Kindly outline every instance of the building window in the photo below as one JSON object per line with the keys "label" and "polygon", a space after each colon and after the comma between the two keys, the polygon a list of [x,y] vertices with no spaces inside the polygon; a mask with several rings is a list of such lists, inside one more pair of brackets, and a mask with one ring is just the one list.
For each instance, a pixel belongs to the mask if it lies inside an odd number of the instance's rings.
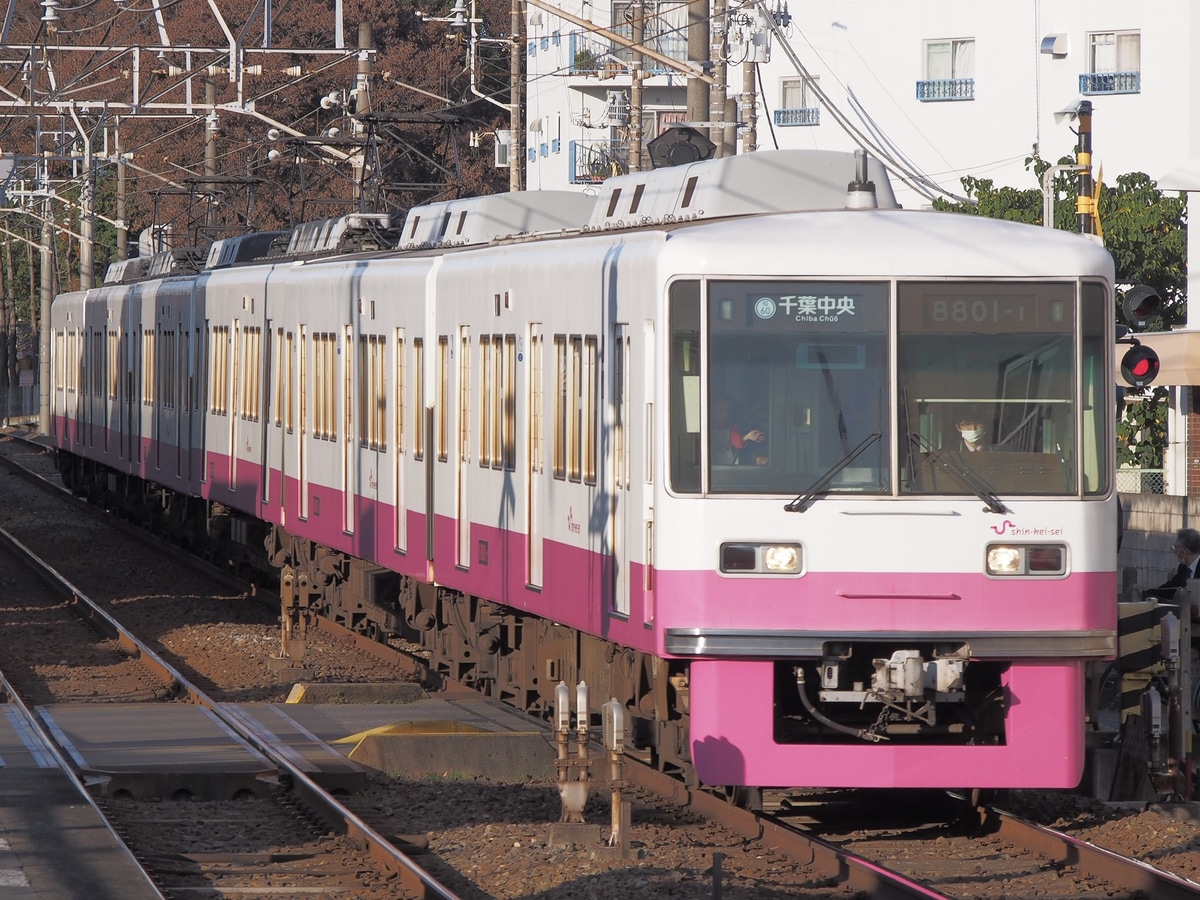
{"label": "building window", "polygon": [[781,126],[814,126],[819,124],[820,110],[816,102],[815,79],[811,81],[805,78],[794,77],[781,79],[780,106],[774,113],[774,124]]}
{"label": "building window", "polygon": [[944,39],[924,41],[924,80],[917,82],[917,99],[924,101],[957,100],[974,100],[974,66],[975,44],[974,39]]}
{"label": "building window", "polygon": [[[643,44],[658,53],[678,61],[687,60],[687,15],[688,5],[674,0],[663,2],[645,2],[641,4],[642,14]],[[612,32],[632,41],[634,32],[634,20],[639,4],[622,0],[617,0],[612,7]],[[631,63],[635,52],[628,47],[615,45],[611,49],[612,54],[625,63]],[[646,57],[643,63],[647,70],[654,73],[667,71],[662,64]]]}
{"label": "building window", "polygon": [[1098,32],[1089,35],[1089,72],[1080,75],[1079,91],[1084,94],[1117,93],[1140,93],[1140,32],[1127,32]]}

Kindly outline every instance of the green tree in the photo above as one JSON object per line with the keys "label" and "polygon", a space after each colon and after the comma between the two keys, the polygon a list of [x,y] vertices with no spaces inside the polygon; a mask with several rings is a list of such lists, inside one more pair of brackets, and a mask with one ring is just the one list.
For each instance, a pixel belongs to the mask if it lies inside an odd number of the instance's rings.
{"label": "green tree", "polygon": [[[1186,322],[1187,242],[1186,201],[1180,197],[1164,195],[1147,175],[1138,172],[1118,176],[1114,184],[1101,187],[1098,206],[1100,231],[1115,264],[1118,309],[1114,309],[1114,322],[1122,324],[1118,307],[1126,289],[1139,283],[1153,287],[1164,301],[1163,315],[1147,329],[1155,332]],[[1128,393],[1123,414],[1117,424],[1117,464],[1149,468],[1161,468],[1166,441],[1167,390],[1158,386],[1138,395]],[[967,176],[961,180],[970,204],[934,201],[935,208],[1032,224],[1043,224],[1043,194],[1040,188],[997,187],[992,180]],[[1054,228],[1075,231],[1077,224],[1076,204],[1078,180],[1072,173],[1059,173],[1055,179]],[[1032,156],[1025,161],[1039,185],[1051,162]],[[1072,160],[1064,157],[1059,163],[1070,164]]]}

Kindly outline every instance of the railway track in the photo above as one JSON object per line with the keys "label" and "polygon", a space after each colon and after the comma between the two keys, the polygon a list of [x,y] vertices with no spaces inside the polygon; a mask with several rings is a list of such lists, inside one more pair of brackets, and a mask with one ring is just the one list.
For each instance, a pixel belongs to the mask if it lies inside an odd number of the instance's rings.
{"label": "railway track", "polygon": [[[279,772],[279,786],[265,803],[246,798],[197,804],[193,799],[141,802],[121,797],[98,804],[149,876],[165,892],[202,883],[215,896],[237,896],[256,885],[269,884],[276,893],[291,888],[303,893],[351,894],[364,900],[396,896],[456,900],[456,896],[309,777],[293,760],[286,747],[262,742],[261,735],[246,732],[240,720],[198,688],[166,660],[9,533],[0,528],[0,551],[4,556],[10,597],[20,597],[19,614],[28,616],[32,609],[57,634],[56,649],[75,658],[86,657],[95,669],[120,669],[118,677],[100,676],[91,701],[152,703],[177,699],[202,707],[255,752],[264,755]],[[55,693],[40,672],[53,672],[57,657],[33,650],[6,656],[8,697]],[[27,716],[45,744],[55,747],[57,738],[34,716]]]}
{"label": "railway track", "polygon": [[[706,792],[694,791],[631,760],[624,772],[634,804],[633,857],[606,863],[601,855],[580,868],[580,848],[554,846],[546,837],[546,824],[557,816],[558,798],[543,786],[519,788],[524,821],[509,823],[501,807],[513,808],[515,791],[462,778],[417,785],[374,784],[363,796],[347,798],[347,805],[380,833],[430,833],[429,869],[463,897],[572,897],[603,888],[621,893],[627,882],[617,875],[622,868],[642,872],[642,887],[669,883],[678,896],[709,897],[719,882],[748,896],[872,897],[1127,896],[1200,896],[1200,888],[1180,876],[1192,873],[1184,851],[1176,854],[1179,875],[1169,875],[1113,850],[1099,850],[1069,834],[1057,835],[991,809],[966,826],[960,817],[931,823],[928,817],[910,826],[872,827],[868,817],[885,818],[877,811],[842,829],[810,821],[792,801],[772,815],[754,815]],[[182,874],[193,877],[210,859],[208,850],[175,856],[164,854]],[[280,856],[256,859],[251,855],[223,865],[249,871],[260,865],[294,868],[302,863]],[[669,856],[661,847],[684,836],[698,843],[700,862]],[[173,815],[159,810],[141,817],[150,829]],[[596,800],[587,810],[592,821],[606,820],[608,811]],[[227,810],[212,810],[212,821],[221,822]],[[998,858],[1020,861],[1007,866],[990,864]],[[575,875],[552,873],[559,865]],[[413,803],[396,798],[405,791]],[[181,818],[195,812],[186,806]]]}

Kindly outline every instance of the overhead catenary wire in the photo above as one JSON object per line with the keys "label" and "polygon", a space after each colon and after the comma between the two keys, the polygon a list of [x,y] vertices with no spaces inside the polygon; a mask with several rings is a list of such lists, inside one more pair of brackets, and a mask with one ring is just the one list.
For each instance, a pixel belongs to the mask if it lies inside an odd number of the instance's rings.
{"label": "overhead catenary wire", "polygon": [[914,167],[898,159],[854,124],[821,87],[800,59],[764,0],[748,0],[760,10],[761,17],[799,75],[804,78],[823,105],[843,130],[865,149],[881,161],[888,170],[911,188],[925,196],[930,196],[926,191],[932,191],[958,202],[968,204],[973,203],[970,199],[947,190]]}

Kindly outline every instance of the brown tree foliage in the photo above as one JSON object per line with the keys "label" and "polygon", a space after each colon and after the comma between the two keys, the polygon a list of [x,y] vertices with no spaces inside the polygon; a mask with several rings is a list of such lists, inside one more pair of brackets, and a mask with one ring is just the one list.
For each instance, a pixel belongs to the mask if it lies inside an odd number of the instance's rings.
{"label": "brown tree foliage", "polygon": [[[336,48],[334,3],[309,0],[273,0],[269,48],[257,0],[95,0],[57,7],[58,23],[42,21],[46,9],[36,0],[19,0],[0,58],[0,100],[10,101],[0,125],[0,148],[19,157],[18,177],[33,181],[48,175],[57,196],[77,201],[83,180],[85,139],[90,140],[98,213],[116,219],[116,154],[126,154],[126,217],[131,238],[150,226],[170,226],[176,246],[201,244],[226,234],[280,227],[359,209],[397,213],[432,199],[488,193],[507,188],[507,171],[492,167],[490,144],[470,149],[469,133],[507,127],[507,112],[472,93],[465,44],[446,39],[447,25],[417,16],[449,16],[449,0],[417,6],[372,0],[344,0],[344,49]],[[507,37],[508,5],[489,0],[477,5],[488,37]],[[240,80],[231,80],[230,35],[244,50]],[[359,61],[361,25],[370,26],[370,64]],[[352,93],[364,76],[369,86],[369,105]],[[59,281],[70,281],[73,264],[69,257],[59,265]],[[52,101],[74,101],[75,110],[51,107]],[[508,103],[506,83],[495,99]],[[116,233],[100,227],[97,240]]]}

